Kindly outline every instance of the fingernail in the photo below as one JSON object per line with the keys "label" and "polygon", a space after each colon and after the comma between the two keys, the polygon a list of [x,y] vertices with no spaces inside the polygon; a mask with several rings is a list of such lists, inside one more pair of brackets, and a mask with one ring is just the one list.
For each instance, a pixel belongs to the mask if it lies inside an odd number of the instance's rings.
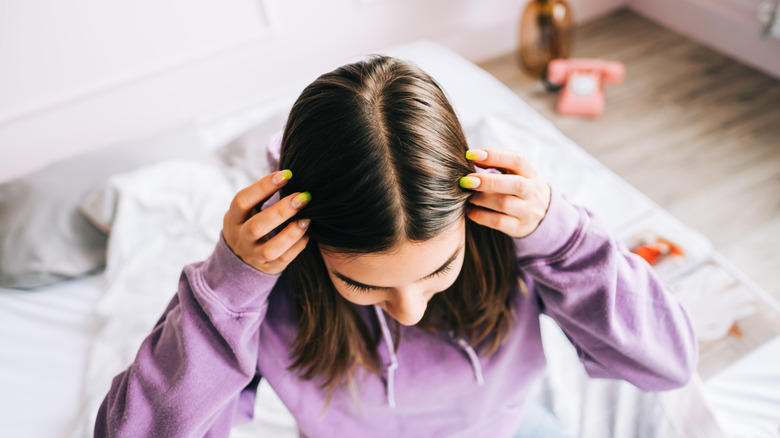
{"label": "fingernail", "polygon": [[470,189],[477,188],[480,184],[480,179],[476,177],[464,176],[459,179],[459,183],[460,187]]}
{"label": "fingernail", "polygon": [[295,197],[292,202],[292,206],[297,209],[301,208],[309,202],[312,198],[311,194],[308,192],[302,192]]}
{"label": "fingernail", "polygon": [[298,220],[297,223],[299,227],[305,229],[309,227],[311,220],[309,219],[300,219],[302,220]]}
{"label": "fingernail", "polygon": [[474,160],[478,161],[485,160],[487,157],[487,152],[483,150],[479,149],[475,149],[471,150],[466,151],[466,158],[469,160]]}
{"label": "fingernail", "polygon": [[284,169],[286,170],[279,171],[273,178],[273,182],[276,184],[281,184],[286,181],[292,178],[292,172],[288,169]]}

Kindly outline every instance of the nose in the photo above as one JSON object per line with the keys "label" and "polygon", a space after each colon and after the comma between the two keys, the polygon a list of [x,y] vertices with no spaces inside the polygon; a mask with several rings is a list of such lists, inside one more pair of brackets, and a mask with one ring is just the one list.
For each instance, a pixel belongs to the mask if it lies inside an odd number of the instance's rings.
{"label": "nose", "polygon": [[385,310],[392,317],[402,325],[409,326],[416,324],[421,320],[427,307],[427,300],[425,292],[422,288],[412,287],[407,288],[398,288],[393,291],[390,298],[386,302]]}

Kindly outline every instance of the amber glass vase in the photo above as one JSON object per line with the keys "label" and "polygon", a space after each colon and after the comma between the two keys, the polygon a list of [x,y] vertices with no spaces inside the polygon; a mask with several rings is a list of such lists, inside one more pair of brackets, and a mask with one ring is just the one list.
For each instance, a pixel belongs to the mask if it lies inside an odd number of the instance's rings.
{"label": "amber glass vase", "polygon": [[563,0],[531,0],[526,6],[520,18],[519,33],[518,60],[523,69],[530,74],[540,78],[543,72],[550,61],[557,58],[568,58],[570,53],[572,20],[570,6]]}

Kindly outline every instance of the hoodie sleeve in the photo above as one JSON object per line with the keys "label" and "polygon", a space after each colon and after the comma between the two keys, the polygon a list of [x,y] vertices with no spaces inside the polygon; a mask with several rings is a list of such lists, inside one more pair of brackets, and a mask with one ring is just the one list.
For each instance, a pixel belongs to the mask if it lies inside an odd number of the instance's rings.
{"label": "hoodie sleeve", "polygon": [[698,357],[697,344],[687,312],[644,260],[628,251],[623,244],[615,240],[587,210],[571,205],[559,194],[553,193],[548,213],[537,229],[530,236],[515,240],[519,266],[529,287],[539,299],[543,312],[554,319],[574,345],[589,376],[623,379],[646,391],[666,390],[682,386],[687,383],[694,371]]}
{"label": "hoodie sleeve", "polygon": [[114,378],[110,390],[99,409],[94,433],[95,437],[182,436],[227,436],[233,423],[252,416],[255,392],[260,376],[256,375],[259,328],[265,317],[269,295],[279,275],[267,275],[246,264],[232,252],[221,238],[213,254],[205,261],[185,267],[179,283],[179,290],[152,332],[143,342],[134,361],[129,368]]}

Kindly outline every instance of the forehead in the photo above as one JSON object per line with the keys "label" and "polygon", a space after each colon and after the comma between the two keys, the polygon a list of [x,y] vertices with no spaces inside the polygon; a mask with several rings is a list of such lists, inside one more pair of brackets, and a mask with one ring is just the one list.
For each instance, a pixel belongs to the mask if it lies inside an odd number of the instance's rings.
{"label": "forehead", "polygon": [[321,249],[322,256],[329,270],[340,274],[358,282],[376,286],[391,287],[400,286],[420,279],[430,274],[442,266],[465,241],[465,220],[461,219],[457,223],[433,238],[423,242],[406,241],[387,251],[360,255],[341,254],[336,251],[325,248]]}

